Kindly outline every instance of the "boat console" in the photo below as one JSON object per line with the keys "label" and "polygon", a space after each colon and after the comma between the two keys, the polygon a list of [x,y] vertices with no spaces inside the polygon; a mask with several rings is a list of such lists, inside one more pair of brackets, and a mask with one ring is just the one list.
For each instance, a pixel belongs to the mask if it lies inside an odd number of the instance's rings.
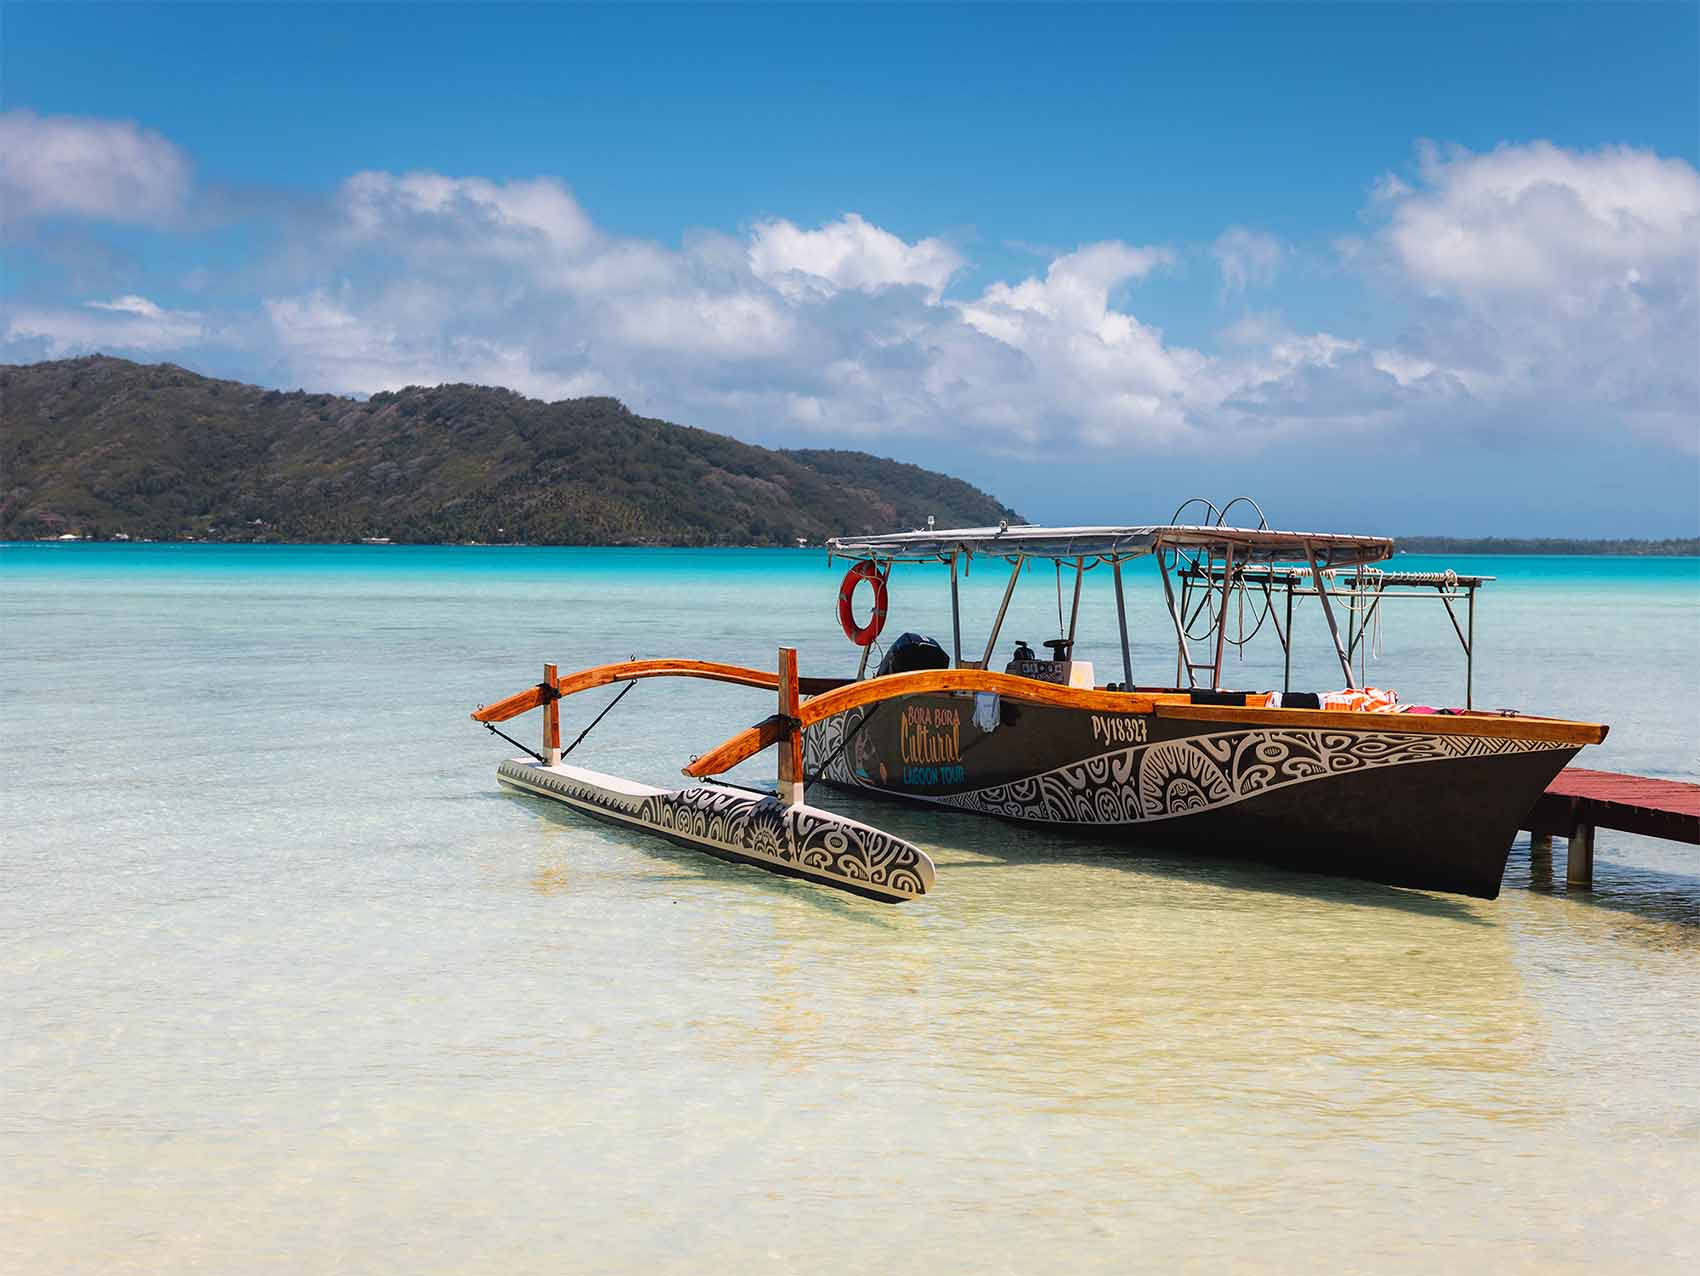
{"label": "boat console", "polygon": [[1094,669],[1091,661],[1076,661],[1071,658],[1073,642],[1065,637],[1045,641],[1042,645],[1050,651],[1050,658],[1040,660],[1024,640],[1018,640],[1010,661],[1006,664],[1004,672],[1010,675],[1024,677],[1057,685],[1090,689],[1094,687]]}

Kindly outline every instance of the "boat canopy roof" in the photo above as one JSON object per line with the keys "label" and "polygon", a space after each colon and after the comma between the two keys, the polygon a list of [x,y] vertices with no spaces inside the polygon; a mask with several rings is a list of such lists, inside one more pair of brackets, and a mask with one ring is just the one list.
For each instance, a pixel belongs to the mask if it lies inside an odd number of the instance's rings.
{"label": "boat canopy roof", "polygon": [[1011,525],[979,528],[931,529],[904,533],[830,538],[826,545],[833,555],[884,562],[948,561],[955,554],[1070,560],[1085,558],[1118,561],[1175,549],[1225,559],[1231,547],[1236,564],[1308,563],[1312,554],[1321,569],[1357,566],[1382,561],[1394,555],[1394,541],[1384,537],[1201,525],[1099,526],[1055,527]]}

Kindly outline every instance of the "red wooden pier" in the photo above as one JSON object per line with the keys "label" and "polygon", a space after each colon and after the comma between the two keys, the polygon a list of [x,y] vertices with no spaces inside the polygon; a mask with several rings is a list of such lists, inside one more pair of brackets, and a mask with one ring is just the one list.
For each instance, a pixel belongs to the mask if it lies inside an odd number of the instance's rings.
{"label": "red wooden pier", "polygon": [[1700,785],[1568,766],[1550,785],[1521,825],[1533,834],[1532,849],[1550,852],[1554,835],[1567,838],[1566,880],[1569,885],[1592,885],[1595,829],[1605,828],[1700,846]]}

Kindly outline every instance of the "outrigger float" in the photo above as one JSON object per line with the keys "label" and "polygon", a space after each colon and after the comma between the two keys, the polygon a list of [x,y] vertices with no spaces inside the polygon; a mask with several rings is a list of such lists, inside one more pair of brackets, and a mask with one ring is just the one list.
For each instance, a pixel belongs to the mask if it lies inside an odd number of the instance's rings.
{"label": "outrigger float", "polygon": [[[1492,578],[1374,569],[1395,552],[1389,538],[1271,530],[1257,511],[1255,528],[1227,523],[1241,498],[1220,509],[1204,501],[1200,519],[1152,526],[926,530],[828,541],[829,555],[852,561],[839,593],[839,620],[862,654],[856,678],[799,677],[794,649],[780,648],[777,672],[687,659],[629,660],[562,676],[549,664],[540,683],[472,714],[488,727],[541,708],[544,750],[500,763],[497,779],[506,787],[721,857],[887,902],[911,900],[933,889],[935,865],[916,845],[805,801],[805,783],[984,815],[1097,839],[1257,858],[1293,868],[1494,899],[1519,825],[1557,773],[1586,745],[1605,739],[1605,725],[1472,707],[1475,592]],[[776,693],[778,711],[685,765],[691,785],[669,791],[562,762],[558,701],[593,688],[657,677],[703,678]],[[1421,597],[1441,602],[1466,655],[1465,707],[1402,705],[1392,693],[1364,687],[1360,670],[1385,601]],[[869,673],[870,650],[884,628],[893,565],[931,564],[948,570],[952,610],[951,648],[906,632]],[[1178,653],[1172,685],[1137,685],[1131,659],[1122,567],[1141,557],[1156,562]],[[1042,658],[1020,643],[1001,670],[992,668],[1001,629],[1023,569],[1037,561],[1056,569],[1060,631]],[[1122,681],[1098,684],[1091,662],[1073,658],[1086,575],[1107,566],[1118,619]],[[1294,605],[1316,597],[1346,685],[1340,692],[1296,692],[1290,687]],[[974,557],[1012,567],[985,646],[965,657],[957,583]],[[1288,657],[1281,692],[1226,691],[1221,684],[1227,649],[1242,646],[1268,623]],[[770,747],[778,748],[777,789],[757,791],[714,779]],[[865,583],[875,595],[871,619],[857,623],[853,595]],[[1072,604],[1062,621],[1065,572],[1072,576]]]}

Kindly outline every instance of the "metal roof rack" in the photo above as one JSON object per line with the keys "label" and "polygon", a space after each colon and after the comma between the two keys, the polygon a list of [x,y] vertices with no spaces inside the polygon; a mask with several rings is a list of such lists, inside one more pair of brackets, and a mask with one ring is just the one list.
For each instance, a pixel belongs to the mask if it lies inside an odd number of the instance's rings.
{"label": "metal roof rack", "polygon": [[1394,553],[1394,541],[1385,537],[1204,525],[1169,524],[1165,525],[1051,527],[1025,525],[929,530],[868,536],[833,537],[826,542],[831,555],[885,562],[948,561],[957,554],[1061,560],[1092,559],[1115,562],[1146,556],[1166,550],[1183,549],[1225,559],[1231,548],[1238,564],[1313,563],[1325,570],[1382,562]]}

